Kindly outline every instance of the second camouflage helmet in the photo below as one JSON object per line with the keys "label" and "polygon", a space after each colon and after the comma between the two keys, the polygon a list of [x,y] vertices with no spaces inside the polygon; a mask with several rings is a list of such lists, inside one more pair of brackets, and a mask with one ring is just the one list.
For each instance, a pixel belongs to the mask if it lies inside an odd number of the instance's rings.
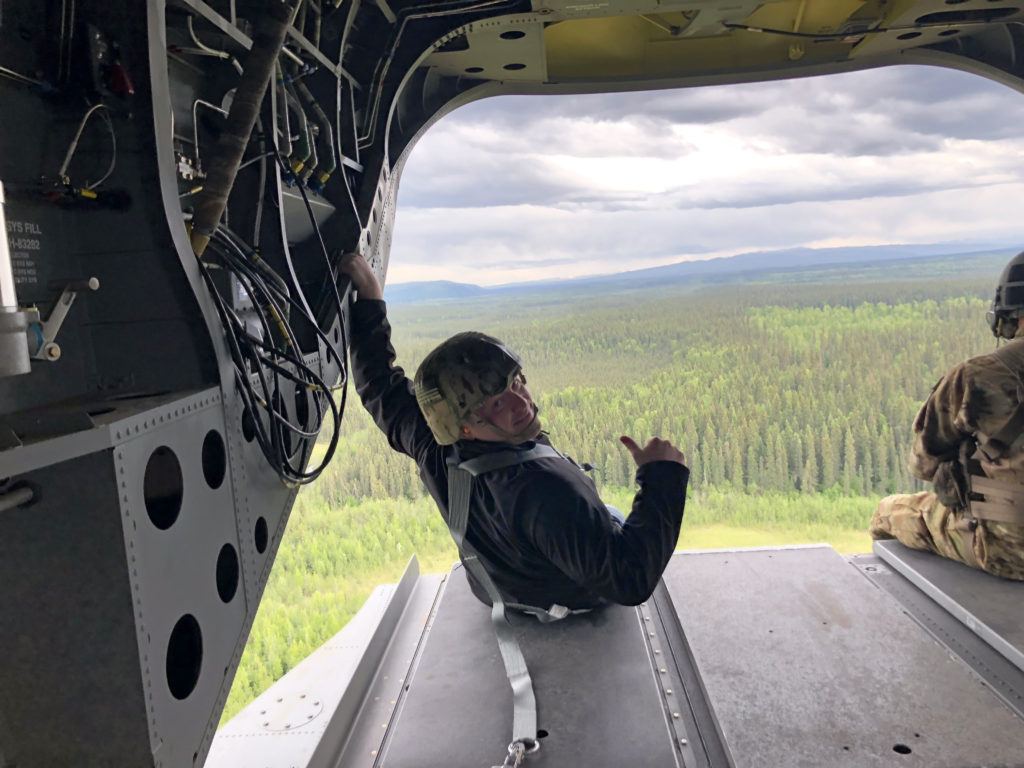
{"label": "second camouflage helmet", "polygon": [[505,391],[522,368],[520,358],[498,339],[479,332],[464,332],[451,337],[428,354],[417,370],[414,381],[415,394],[420,408],[437,442],[442,445],[450,445],[460,440],[460,428],[470,414],[481,406],[489,398]]}
{"label": "second camouflage helmet", "polygon": [[990,310],[987,314],[987,320],[990,328],[996,337],[1013,338],[1017,330],[1018,322],[1005,322],[1016,318],[1024,309],[1024,251],[1012,258],[1002,272]]}

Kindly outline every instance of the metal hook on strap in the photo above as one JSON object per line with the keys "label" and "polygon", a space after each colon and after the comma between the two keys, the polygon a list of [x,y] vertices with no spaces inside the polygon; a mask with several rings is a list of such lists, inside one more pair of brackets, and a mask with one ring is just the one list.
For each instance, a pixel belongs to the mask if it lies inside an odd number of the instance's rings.
{"label": "metal hook on strap", "polygon": [[527,756],[536,753],[540,748],[540,740],[532,739],[513,741],[508,747],[508,753],[504,761],[501,766],[493,766],[493,768],[520,768]]}

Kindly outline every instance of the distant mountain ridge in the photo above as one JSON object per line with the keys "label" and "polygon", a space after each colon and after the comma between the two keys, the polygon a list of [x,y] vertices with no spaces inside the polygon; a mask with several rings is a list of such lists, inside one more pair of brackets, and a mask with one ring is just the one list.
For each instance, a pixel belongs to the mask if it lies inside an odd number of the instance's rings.
{"label": "distant mountain ridge", "polygon": [[799,248],[750,252],[728,257],[679,262],[667,265],[604,275],[588,276],[563,280],[548,280],[506,284],[490,287],[446,281],[413,282],[385,286],[385,298],[392,303],[410,303],[479,297],[483,295],[532,290],[542,290],[614,283],[635,287],[645,284],[671,282],[690,277],[700,277],[851,264],[862,264],[933,257],[972,256],[1011,249],[1007,246],[976,244],[944,244],[865,246],[861,247]]}
{"label": "distant mountain ridge", "polygon": [[389,285],[385,286],[385,297],[389,302],[400,303],[414,303],[412,302],[474,297],[486,293],[491,290],[480,286],[449,281],[426,281]]}

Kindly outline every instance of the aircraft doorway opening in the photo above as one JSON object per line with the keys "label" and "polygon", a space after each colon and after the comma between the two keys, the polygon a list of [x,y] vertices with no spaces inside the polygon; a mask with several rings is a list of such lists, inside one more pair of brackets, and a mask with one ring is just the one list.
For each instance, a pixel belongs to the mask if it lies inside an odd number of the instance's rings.
{"label": "aircraft doorway opening", "polygon": [[[605,501],[627,511],[634,491],[632,461],[616,438],[662,435],[681,446],[693,471],[680,549],[827,543],[842,553],[870,551],[867,523],[881,496],[921,488],[906,467],[913,416],[936,379],[953,363],[993,348],[984,317],[999,271],[1024,240],[1017,202],[1024,197],[1024,100],[1000,85],[953,71],[911,66],[802,80],[663,92],[548,98],[506,97],[474,102],[438,122],[415,147],[404,171],[385,295],[400,362],[411,372],[431,347],[459,330],[476,329],[498,336],[520,354],[552,441],[578,460],[590,464]],[[409,460],[392,452],[354,400],[337,455],[346,456],[300,494],[229,702],[225,720],[339,629],[378,583],[395,581],[414,551],[425,571],[445,571],[457,557],[446,529]]]}

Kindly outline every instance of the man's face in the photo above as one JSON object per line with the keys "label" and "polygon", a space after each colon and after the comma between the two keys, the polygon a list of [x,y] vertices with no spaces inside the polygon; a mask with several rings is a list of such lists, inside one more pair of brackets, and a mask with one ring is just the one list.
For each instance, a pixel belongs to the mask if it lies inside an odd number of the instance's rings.
{"label": "man's face", "polygon": [[[520,372],[513,380],[509,388],[500,394],[488,398],[472,415],[468,423],[463,428],[463,435],[470,439],[497,442],[508,442],[513,435],[520,441],[532,440],[540,433],[540,423],[536,420],[537,408],[526,385],[525,376]],[[535,428],[531,428],[532,422],[536,422]]]}

